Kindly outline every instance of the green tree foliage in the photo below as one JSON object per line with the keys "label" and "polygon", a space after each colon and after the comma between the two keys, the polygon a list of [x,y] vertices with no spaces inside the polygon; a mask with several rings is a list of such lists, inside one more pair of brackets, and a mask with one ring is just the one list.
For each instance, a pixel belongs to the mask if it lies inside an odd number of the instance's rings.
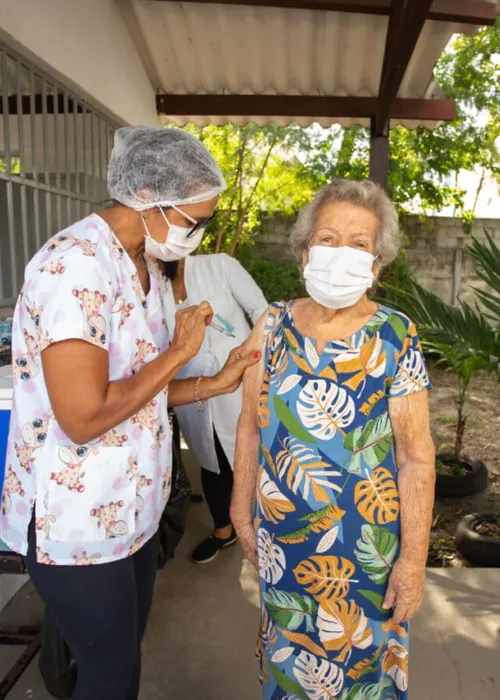
{"label": "green tree foliage", "polygon": [[272,125],[261,128],[251,123],[243,127],[227,124],[222,127],[211,126],[200,128],[189,126],[188,130],[200,138],[218,161],[225,176],[228,188],[221,198],[219,205],[220,215],[203,243],[205,250],[212,252],[227,252],[234,256],[239,245],[249,242],[259,225],[263,214],[269,215],[277,212],[292,215],[311,199],[319,186],[325,181],[319,169],[309,168],[309,155],[332,138],[329,131],[321,134],[292,125],[285,128]]}

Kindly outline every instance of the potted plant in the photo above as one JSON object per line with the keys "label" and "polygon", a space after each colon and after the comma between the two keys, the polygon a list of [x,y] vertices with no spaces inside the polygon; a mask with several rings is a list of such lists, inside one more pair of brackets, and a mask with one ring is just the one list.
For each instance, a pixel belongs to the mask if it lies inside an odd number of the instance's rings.
{"label": "potted plant", "polygon": [[492,567],[500,567],[500,513],[491,513],[483,514],[475,513],[464,517],[458,524],[455,539],[456,546],[461,555],[470,563],[475,566]]}

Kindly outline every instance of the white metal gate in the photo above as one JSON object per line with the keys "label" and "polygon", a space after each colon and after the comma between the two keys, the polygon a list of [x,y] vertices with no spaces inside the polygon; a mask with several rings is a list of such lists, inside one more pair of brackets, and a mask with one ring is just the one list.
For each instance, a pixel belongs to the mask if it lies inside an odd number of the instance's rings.
{"label": "white metal gate", "polygon": [[50,236],[91,212],[107,199],[106,170],[114,132],[118,125],[99,112],[84,99],[71,91],[0,42],[0,306],[12,305],[22,285],[24,265]]}

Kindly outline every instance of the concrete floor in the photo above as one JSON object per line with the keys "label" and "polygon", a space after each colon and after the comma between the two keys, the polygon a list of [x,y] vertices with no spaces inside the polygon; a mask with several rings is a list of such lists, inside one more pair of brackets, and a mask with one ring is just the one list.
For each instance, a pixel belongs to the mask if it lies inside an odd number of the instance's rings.
{"label": "concrete floor", "polygon": [[[256,580],[236,548],[222,553],[216,561],[204,566],[195,566],[186,558],[192,546],[206,534],[210,522],[205,505],[194,504],[191,510],[188,532],[175,559],[159,574],[154,605],[144,646],[144,667],[141,700],[259,700],[254,650],[258,621]],[[423,610],[412,625],[410,677],[410,700],[497,700],[500,696],[500,570],[472,569],[433,569],[428,571],[428,583]],[[23,589],[2,614],[0,622],[28,623],[40,618],[40,606],[29,584]],[[43,688],[35,661],[9,696],[9,700],[51,700]],[[0,675],[14,661],[19,650],[3,647],[0,651]],[[200,483],[191,464],[188,470],[198,491]]]}

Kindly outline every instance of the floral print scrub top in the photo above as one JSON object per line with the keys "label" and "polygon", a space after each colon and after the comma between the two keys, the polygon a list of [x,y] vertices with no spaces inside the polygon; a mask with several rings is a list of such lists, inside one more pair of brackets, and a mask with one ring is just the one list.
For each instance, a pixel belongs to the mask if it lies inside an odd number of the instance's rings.
{"label": "floral print scrub top", "polygon": [[[53,414],[42,371],[41,352],[52,343],[69,339],[81,339],[108,352],[110,381],[130,376],[168,347],[168,337],[163,306],[165,291],[162,274],[153,261],[148,261],[151,285],[149,295],[145,296],[135,266],[107,224],[97,215],[92,215],[51,238],[27,265],[24,284],[15,311],[13,327],[13,355],[14,395],[8,443],[0,525],[0,536],[11,549],[22,554],[27,552],[27,530],[35,508],[37,552],[38,562],[61,565],[105,563],[125,557],[136,551],[155,533],[170,490],[171,450],[166,389],[131,418],[88,445],[75,445],[63,432]],[[71,378],[61,378],[71,392]]]}
{"label": "floral print scrub top", "polygon": [[329,342],[319,354],[314,340],[300,334],[294,324],[290,304],[273,304],[267,322],[266,370],[261,391],[259,410],[261,457],[257,480],[256,518],[262,610],[262,621],[258,647],[264,700],[408,700],[408,624],[394,625],[391,612],[381,608],[392,567],[398,556],[400,541],[400,508],[392,426],[388,410],[388,399],[428,389],[429,381],[415,326],[404,316],[383,306],[359,332],[346,339]]}

